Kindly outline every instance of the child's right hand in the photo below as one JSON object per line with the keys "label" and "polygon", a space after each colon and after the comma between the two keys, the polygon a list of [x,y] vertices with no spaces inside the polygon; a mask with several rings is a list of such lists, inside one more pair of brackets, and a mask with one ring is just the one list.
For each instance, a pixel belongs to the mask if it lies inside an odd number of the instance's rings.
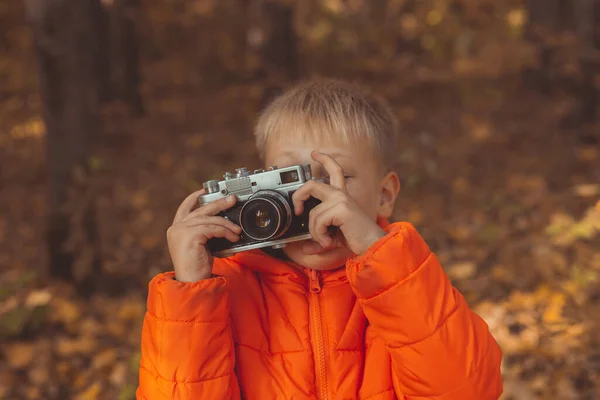
{"label": "child's right hand", "polygon": [[169,250],[174,267],[176,280],[183,282],[191,282],[211,278],[213,259],[206,245],[210,238],[225,238],[232,242],[239,241],[239,235],[242,231],[240,226],[216,214],[231,207],[236,203],[236,196],[229,196],[207,204],[195,210],[198,203],[198,196],[205,194],[204,189],[190,194],[182,203],[177,211],[172,225],[167,231],[167,238]]}

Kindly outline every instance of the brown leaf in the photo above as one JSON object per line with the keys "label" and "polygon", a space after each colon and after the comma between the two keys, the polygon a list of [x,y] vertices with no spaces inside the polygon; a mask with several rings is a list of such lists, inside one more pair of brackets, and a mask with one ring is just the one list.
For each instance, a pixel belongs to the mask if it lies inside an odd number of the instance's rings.
{"label": "brown leaf", "polygon": [[599,195],[600,193],[600,184],[590,183],[588,184],[580,184],[574,187],[574,190],[575,194],[581,197],[594,197]]}
{"label": "brown leaf", "polygon": [[126,380],[127,376],[127,362],[120,362],[114,366],[110,376],[110,382],[114,385],[118,387],[123,386]]}
{"label": "brown leaf", "polygon": [[473,277],[477,272],[477,267],[475,263],[468,261],[457,263],[448,266],[447,271],[448,276],[452,279],[459,280],[465,280]]}
{"label": "brown leaf", "polygon": [[102,389],[101,386],[99,382],[95,382],[90,386],[83,392],[77,395],[74,399],[75,400],[96,400],[100,394]]}
{"label": "brown leaf", "polygon": [[93,369],[97,369],[96,370],[105,368],[111,365],[116,361],[117,357],[117,351],[113,348],[109,348],[101,351],[93,357],[92,364]]}
{"label": "brown leaf", "polygon": [[32,361],[35,355],[35,348],[33,344],[24,342],[22,343],[13,343],[5,346],[3,350],[8,363],[12,368],[18,369],[23,368],[29,365]]}
{"label": "brown leaf", "polygon": [[52,303],[52,308],[51,317],[53,321],[58,322],[64,323],[66,325],[70,325],[78,321],[81,315],[81,312],[78,305],[75,303],[66,299],[60,298],[56,298]]}
{"label": "brown leaf", "polygon": [[83,336],[79,338],[73,339],[63,337],[58,339],[57,348],[58,353],[63,356],[72,356],[76,354],[89,353],[95,351],[96,344],[96,340],[92,338]]}
{"label": "brown leaf", "polygon": [[45,306],[51,301],[52,295],[49,291],[45,290],[37,290],[29,293],[25,302],[26,305],[30,307]]}

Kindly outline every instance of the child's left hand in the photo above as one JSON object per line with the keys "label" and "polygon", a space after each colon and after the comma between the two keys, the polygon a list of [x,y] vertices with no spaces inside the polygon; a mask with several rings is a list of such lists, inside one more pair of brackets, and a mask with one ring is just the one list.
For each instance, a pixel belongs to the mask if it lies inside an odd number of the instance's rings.
{"label": "child's left hand", "polygon": [[[293,194],[292,199],[296,215],[302,214],[304,207],[304,201],[308,200],[311,196],[321,200],[321,204],[312,209],[309,214],[309,232],[317,243],[313,243],[304,249],[309,253],[317,253],[327,248],[339,246],[347,247],[356,255],[363,253],[376,241],[386,234],[356,203],[351,197],[346,189],[344,172],[342,168],[331,156],[313,151],[311,155],[314,160],[322,164],[329,175],[330,185],[313,180],[306,182]],[[339,232],[332,237],[327,229],[331,226],[339,228]]]}

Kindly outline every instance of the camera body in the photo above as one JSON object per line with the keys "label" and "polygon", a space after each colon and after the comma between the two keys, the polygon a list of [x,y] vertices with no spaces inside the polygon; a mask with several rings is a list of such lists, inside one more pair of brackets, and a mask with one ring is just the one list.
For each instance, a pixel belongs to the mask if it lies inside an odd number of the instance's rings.
{"label": "camera body", "polygon": [[207,247],[214,256],[225,257],[243,251],[268,247],[281,248],[287,243],[311,238],[308,229],[308,214],[320,201],[312,197],[305,201],[303,215],[295,215],[292,200],[293,193],[308,181],[313,179],[310,164],[279,168],[272,166],[265,170],[259,169],[252,172],[243,167],[237,168],[235,174],[227,172],[223,175],[223,180],[210,180],[203,183],[206,193],[197,199],[200,206],[234,194],[238,199],[234,206],[218,214],[239,225],[242,229],[240,240],[234,243],[222,238],[216,238],[208,240]]}

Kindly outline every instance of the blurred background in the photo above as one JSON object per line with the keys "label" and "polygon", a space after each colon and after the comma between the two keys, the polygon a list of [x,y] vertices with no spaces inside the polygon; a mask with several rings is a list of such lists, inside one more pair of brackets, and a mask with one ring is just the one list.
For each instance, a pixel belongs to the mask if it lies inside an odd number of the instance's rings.
{"label": "blurred background", "polygon": [[449,276],[483,318],[504,350],[504,399],[600,399],[600,130],[598,101],[600,86],[600,1],[587,0],[71,0],[0,1],[0,399],[134,399],[139,361],[140,332],[149,280],[157,273],[171,269],[164,235],[180,202],[204,181],[240,166],[259,167],[251,131],[257,114],[267,102],[293,82],[315,76],[338,77],[370,85],[390,100],[403,127],[397,166],[403,185],[394,218],[414,223],[443,262]]}

